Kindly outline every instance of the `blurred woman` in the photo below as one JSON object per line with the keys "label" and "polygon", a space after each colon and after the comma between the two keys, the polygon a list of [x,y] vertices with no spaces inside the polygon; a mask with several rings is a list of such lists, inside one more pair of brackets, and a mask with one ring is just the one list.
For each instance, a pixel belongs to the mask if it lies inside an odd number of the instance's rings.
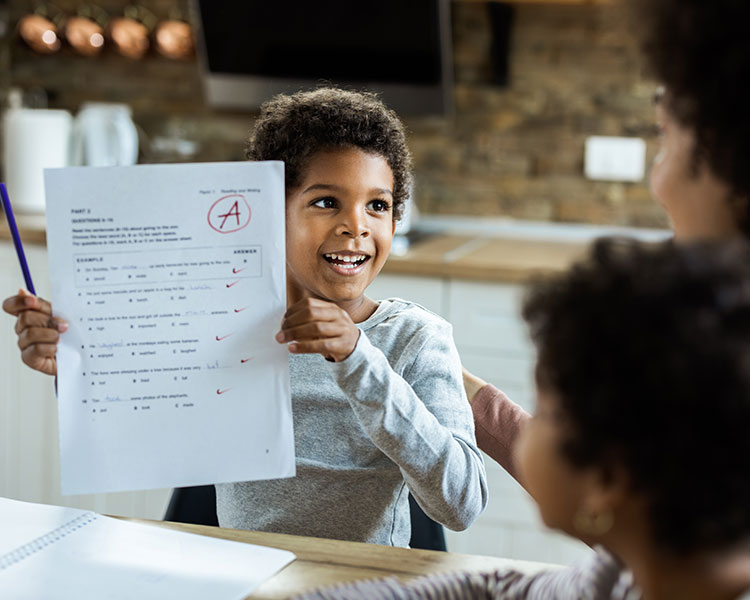
{"label": "blurred woman", "polygon": [[[650,174],[651,193],[668,214],[677,242],[740,238],[750,239],[750,84],[750,36],[745,25],[750,21],[750,4],[741,0],[634,0],[634,20],[649,70],[662,85],[656,95],[657,124],[661,133],[660,149]],[[530,416],[502,392],[464,369],[464,383],[474,414],[479,447],[515,477],[514,448],[518,433]]]}

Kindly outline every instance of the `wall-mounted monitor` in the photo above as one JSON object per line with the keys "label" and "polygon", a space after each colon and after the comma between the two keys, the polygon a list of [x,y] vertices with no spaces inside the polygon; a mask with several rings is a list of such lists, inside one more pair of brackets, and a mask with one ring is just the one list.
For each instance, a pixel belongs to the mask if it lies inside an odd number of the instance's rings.
{"label": "wall-mounted monitor", "polygon": [[453,98],[449,0],[379,0],[375,2],[352,0],[194,0],[193,7],[202,67],[206,100],[209,106],[238,109],[255,109],[262,102],[275,94],[313,88],[326,83],[351,89],[366,89],[378,92],[390,107],[405,115],[445,115],[452,111]]}

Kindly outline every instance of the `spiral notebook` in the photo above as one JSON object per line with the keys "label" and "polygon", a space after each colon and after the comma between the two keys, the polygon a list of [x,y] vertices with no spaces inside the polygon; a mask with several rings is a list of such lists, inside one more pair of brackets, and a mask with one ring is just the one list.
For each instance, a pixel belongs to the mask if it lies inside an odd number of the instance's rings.
{"label": "spiral notebook", "polygon": [[69,508],[28,503],[0,498],[0,597],[17,600],[60,599],[162,599],[166,598],[231,600],[244,598],[263,582],[294,559],[294,555],[287,551],[192,534],[112,518],[91,512]]}

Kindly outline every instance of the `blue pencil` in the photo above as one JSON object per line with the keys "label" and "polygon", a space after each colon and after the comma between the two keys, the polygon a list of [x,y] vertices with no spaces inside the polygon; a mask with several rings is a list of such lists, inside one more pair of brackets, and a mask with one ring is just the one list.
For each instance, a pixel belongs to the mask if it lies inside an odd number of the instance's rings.
{"label": "blue pencil", "polygon": [[2,198],[2,204],[14,244],[18,258],[23,274],[27,290],[34,295],[36,295],[20,237],[16,224],[9,197],[4,183],[0,183],[0,195]]}

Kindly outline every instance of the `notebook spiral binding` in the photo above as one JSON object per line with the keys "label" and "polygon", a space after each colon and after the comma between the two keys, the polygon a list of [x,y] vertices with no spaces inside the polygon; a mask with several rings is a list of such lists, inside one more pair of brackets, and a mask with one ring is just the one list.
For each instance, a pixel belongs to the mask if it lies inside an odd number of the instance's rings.
{"label": "notebook spiral binding", "polygon": [[91,512],[87,512],[47,533],[11,551],[0,557],[0,572],[12,566],[64,538],[79,529],[97,520],[98,514]]}

